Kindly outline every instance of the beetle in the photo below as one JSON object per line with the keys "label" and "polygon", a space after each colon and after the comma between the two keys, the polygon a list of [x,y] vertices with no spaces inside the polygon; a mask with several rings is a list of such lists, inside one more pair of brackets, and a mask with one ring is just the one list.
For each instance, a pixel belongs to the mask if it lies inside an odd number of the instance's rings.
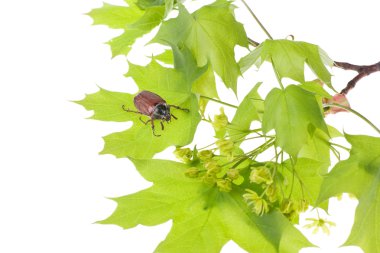
{"label": "beetle", "polygon": [[122,109],[127,112],[131,112],[143,115],[150,117],[151,118],[145,122],[140,116],[139,118],[145,125],[151,122],[151,126],[153,135],[159,137],[155,132],[154,120],[159,119],[161,125],[161,129],[164,130],[163,122],[165,121],[170,122],[172,117],[177,120],[177,117],[170,112],[170,108],[173,108],[189,112],[189,109],[179,107],[179,106],[167,104],[163,98],[158,95],[154,93],[149,91],[143,90],[134,97],[134,104],[137,110],[137,111],[128,109],[130,108],[125,108],[125,105],[122,105]]}

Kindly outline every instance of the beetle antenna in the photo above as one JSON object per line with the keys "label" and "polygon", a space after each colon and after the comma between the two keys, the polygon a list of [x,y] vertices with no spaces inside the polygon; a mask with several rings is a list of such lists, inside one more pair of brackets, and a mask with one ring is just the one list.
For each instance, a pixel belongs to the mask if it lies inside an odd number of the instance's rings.
{"label": "beetle antenna", "polygon": [[171,113],[171,117],[173,117],[176,121],[177,119],[177,117],[172,114]]}

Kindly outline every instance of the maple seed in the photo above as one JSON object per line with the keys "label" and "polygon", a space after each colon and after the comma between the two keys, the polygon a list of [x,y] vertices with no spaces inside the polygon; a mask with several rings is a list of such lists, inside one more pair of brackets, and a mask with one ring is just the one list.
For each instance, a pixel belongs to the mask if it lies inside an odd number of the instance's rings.
{"label": "maple seed", "polygon": [[189,109],[179,107],[179,106],[167,104],[165,100],[158,95],[152,92],[143,90],[145,91],[142,91],[134,97],[134,104],[138,111],[130,110],[129,108],[125,108],[125,105],[122,105],[122,109],[127,112],[131,112],[143,115],[149,116],[151,118],[144,122],[140,116],[140,119],[146,126],[150,121],[153,135],[159,137],[155,132],[154,120],[159,119],[161,125],[161,129],[164,130],[163,121],[171,122],[171,118],[177,119],[170,111],[171,107],[188,112],[189,112]]}

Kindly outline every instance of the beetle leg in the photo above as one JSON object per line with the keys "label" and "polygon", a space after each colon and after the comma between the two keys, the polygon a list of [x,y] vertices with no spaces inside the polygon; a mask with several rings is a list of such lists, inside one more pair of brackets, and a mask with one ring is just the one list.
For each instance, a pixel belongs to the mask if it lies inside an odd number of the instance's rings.
{"label": "beetle leg", "polygon": [[164,126],[163,121],[160,121],[162,131],[163,129],[164,131]]}
{"label": "beetle leg", "polygon": [[146,121],[147,122],[143,121],[143,118],[142,120],[141,115],[139,118],[141,122],[145,124],[145,126],[148,122],[153,121],[151,119]]}
{"label": "beetle leg", "polygon": [[152,131],[154,136],[159,137],[162,135],[157,135],[155,132],[155,128],[153,119],[149,120],[151,121],[151,125]]}
{"label": "beetle leg", "polygon": [[171,107],[181,110],[188,112],[189,112],[189,109],[185,108],[182,108],[178,106],[174,105],[169,105],[167,106]]}
{"label": "beetle leg", "polygon": [[142,113],[138,111],[130,110],[129,108],[125,108],[125,105],[122,105],[122,109],[127,112],[131,112],[139,114],[143,114]]}
{"label": "beetle leg", "polygon": [[171,113],[171,117],[173,117],[176,121],[177,119],[177,117],[172,114]]}

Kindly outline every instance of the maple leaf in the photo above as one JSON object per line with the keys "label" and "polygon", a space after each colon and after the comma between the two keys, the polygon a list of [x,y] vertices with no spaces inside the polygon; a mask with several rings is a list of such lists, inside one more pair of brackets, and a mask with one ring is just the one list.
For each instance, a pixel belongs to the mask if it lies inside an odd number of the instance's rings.
{"label": "maple leaf", "polygon": [[167,16],[169,12],[173,9],[174,4],[174,0],[137,0],[136,5],[143,9],[146,9],[155,6],[160,6],[165,5],[165,17]]}
{"label": "maple leaf", "polygon": [[265,106],[262,127],[264,132],[267,132],[272,129],[275,129],[276,135],[276,143],[288,153],[294,156],[297,154],[304,144],[306,144],[313,128],[320,129],[328,135],[328,130],[323,118],[322,112],[314,94],[306,91],[298,86],[294,85],[290,85],[283,90],[275,88],[266,97],[264,105]]}
{"label": "maple leaf", "polygon": [[262,83],[257,83],[251,90],[244,98],[240,104],[231,122],[231,126],[228,130],[229,134],[232,139],[241,139],[245,136],[249,134],[250,126],[252,121],[261,121],[263,116],[264,108],[264,103],[261,97],[258,92],[258,90]]}
{"label": "maple leaf", "polygon": [[350,153],[350,157],[346,160],[337,163],[324,180],[318,200],[320,203],[329,198],[344,192],[353,194],[359,199],[359,204],[356,210],[355,221],[350,236],[344,245],[357,245],[361,247],[364,252],[380,252],[380,245],[378,240],[380,233],[380,142],[380,138],[361,135],[351,135],[345,134],[347,140],[352,146]]}
{"label": "maple leaf", "polygon": [[[279,166],[278,171],[282,176],[283,179],[284,193],[285,196],[292,196],[292,199],[299,200],[305,200],[309,203],[313,205],[316,203],[321,187],[323,181],[323,177],[328,171],[329,164],[307,158],[298,158],[294,165],[290,160],[284,161],[283,166]],[[322,205],[321,207],[326,208],[328,205]]]}
{"label": "maple leaf", "polygon": [[217,95],[215,76],[211,66],[210,65],[204,66],[197,71],[193,70],[197,68],[197,64],[189,49],[182,44],[180,48],[176,45],[171,45],[172,50],[165,50],[163,53],[153,57],[155,59],[166,64],[170,64],[175,66],[175,68],[188,73],[193,72],[189,78],[195,80],[192,87],[192,93],[199,94],[211,98],[218,98],[218,93]]}
{"label": "maple leaf", "polygon": [[258,68],[265,61],[267,60],[271,62],[277,76],[280,81],[285,76],[301,83],[305,82],[304,73],[305,62],[317,76],[320,79],[331,88],[331,75],[325,66],[325,64],[331,66],[333,62],[318,46],[304,42],[284,40],[267,40],[246,56],[242,58],[239,62],[242,72],[244,72],[255,64]]}
{"label": "maple leaf", "polygon": [[151,41],[166,44],[176,45],[182,43],[190,49],[196,60],[198,66],[204,66],[209,62],[215,71],[222,79],[227,86],[236,92],[237,78],[240,74],[240,70],[234,56],[234,47],[237,45],[248,47],[248,40],[242,24],[236,21],[233,14],[233,9],[230,2],[223,0],[219,0],[212,4],[204,6],[191,14],[186,9],[183,5],[179,5],[179,13],[177,17],[164,22],[155,38]]}
{"label": "maple leaf", "polygon": [[139,224],[151,226],[163,223],[172,218],[173,225],[165,240],[158,245],[155,252],[175,253],[182,252],[187,253],[198,252],[218,253],[229,240],[236,242],[240,247],[249,252],[282,253],[289,253],[298,252],[301,247],[310,246],[307,241],[293,225],[276,211],[260,217],[251,213],[238,190],[228,193],[218,191],[216,187],[211,187],[199,181],[187,177],[183,174],[190,165],[164,160],[133,160],[137,169],[145,179],[154,183],[151,187],[136,193],[114,199],[118,205],[113,214],[108,218],[98,223],[105,224],[115,224],[127,229]]}
{"label": "maple leaf", "polygon": [[[175,69],[165,68],[160,65],[153,60],[148,66],[141,66],[130,64],[129,71],[127,75],[132,77],[139,86],[140,90],[148,90],[158,94],[170,104],[177,105],[190,110],[188,113],[180,110],[173,109],[172,112],[178,119],[166,124],[163,132],[158,126],[156,129],[157,133],[163,135],[160,137],[153,136],[152,131],[149,125],[144,125],[139,119],[141,115],[138,114],[125,112],[122,108],[122,104],[127,108],[134,109],[132,94],[108,91],[103,89],[96,93],[88,95],[81,101],[76,102],[82,105],[88,110],[94,110],[94,115],[90,118],[99,120],[120,122],[127,121],[132,121],[133,125],[130,129],[120,132],[114,133],[104,137],[105,146],[101,154],[112,154],[118,157],[151,158],[156,153],[161,151],[171,145],[178,145],[182,146],[188,144],[193,138],[197,126],[200,120],[200,116],[198,112],[198,101],[195,95],[191,91],[191,80],[183,73]],[[149,119],[146,115],[144,119]]]}
{"label": "maple leaf", "polygon": [[164,15],[167,7],[158,5],[159,6],[153,5],[148,7],[144,10],[140,9],[133,0],[126,0],[129,6],[128,7],[122,6],[116,6],[108,4],[105,4],[100,8],[95,9],[87,14],[94,20],[94,25],[106,25],[111,28],[124,29],[124,33],[108,42],[111,47],[113,57],[123,54],[127,55],[131,49],[136,39],[151,31],[155,27],[160,24],[164,17]]}

